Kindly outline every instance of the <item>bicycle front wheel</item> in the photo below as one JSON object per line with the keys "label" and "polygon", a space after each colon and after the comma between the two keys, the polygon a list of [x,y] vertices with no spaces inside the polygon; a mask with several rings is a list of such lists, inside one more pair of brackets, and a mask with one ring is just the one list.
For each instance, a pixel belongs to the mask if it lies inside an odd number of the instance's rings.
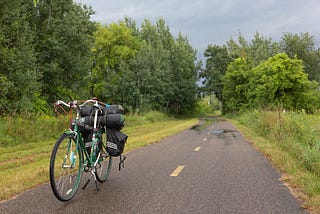
{"label": "bicycle front wheel", "polygon": [[79,187],[81,179],[82,171],[82,167],[81,167],[83,160],[82,150],[80,145],[77,146],[73,133],[67,134],[65,133],[59,138],[54,147],[51,155],[50,164],[50,182],[52,190],[57,199],[64,202],[72,199],[76,193]]}
{"label": "bicycle front wheel", "polygon": [[105,149],[106,147],[106,140],[101,140],[103,141],[99,143],[99,148],[101,156],[98,163],[96,167],[96,177],[99,182],[101,182],[101,183],[106,181],[110,173],[112,165],[112,157],[107,153]]}

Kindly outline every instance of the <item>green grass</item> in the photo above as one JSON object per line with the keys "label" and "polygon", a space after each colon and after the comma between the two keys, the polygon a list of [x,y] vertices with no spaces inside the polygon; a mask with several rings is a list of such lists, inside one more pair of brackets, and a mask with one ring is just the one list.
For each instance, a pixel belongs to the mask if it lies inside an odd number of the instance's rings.
{"label": "green grass", "polygon": [[278,114],[278,112],[262,111],[251,111],[232,118],[232,122],[256,148],[262,152],[271,160],[272,164],[282,172],[282,180],[287,184],[294,195],[303,202],[303,206],[311,210],[315,213],[320,213],[320,125],[319,127],[320,117],[317,115],[309,115],[302,113],[295,113],[291,112]]}
{"label": "green grass", "polygon": [[[68,130],[68,118],[59,118],[47,116],[43,116],[35,118],[25,117],[8,117],[0,119],[0,188],[0,201],[9,199],[26,190],[49,181],[49,164],[51,151],[55,142],[64,130]],[[168,136],[172,135],[188,128],[198,123],[198,119],[192,118],[179,119],[157,112],[150,112],[144,115],[131,115],[126,117],[126,126],[122,131],[129,136],[125,152],[156,142]]]}

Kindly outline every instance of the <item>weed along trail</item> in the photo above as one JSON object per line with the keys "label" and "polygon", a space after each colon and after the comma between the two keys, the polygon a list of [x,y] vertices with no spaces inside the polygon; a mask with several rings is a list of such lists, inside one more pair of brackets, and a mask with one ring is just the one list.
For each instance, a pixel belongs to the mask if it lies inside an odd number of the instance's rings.
{"label": "weed along trail", "polygon": [[225,121],[217,121],[206,127],[197,127],[180,132],[157,143],[127,152],[125,166],[122,170],[118,171],[117,164],[119,160],[115,159],[110,176],[106,182],[100,185],[100,190],[97,194],[94,183],[90,183],[85,190],[80,190],[73,200],[67,203],[61,203],[51,194],[49,184],[42,185],[26,192],[13,199],[0,203],[0,213],[41,213],[44,209],[48,213],[75,213],[79,210],[83,213],[137,213],[141,214],[158,213],[239,213],[247,214],[254,213],[285,213],[296,214],[309,212],[300,207],[300,203],[292,196],[288,188],[281,182],[279,173],[275,170],[264,156],[252,147],[231,124]]}

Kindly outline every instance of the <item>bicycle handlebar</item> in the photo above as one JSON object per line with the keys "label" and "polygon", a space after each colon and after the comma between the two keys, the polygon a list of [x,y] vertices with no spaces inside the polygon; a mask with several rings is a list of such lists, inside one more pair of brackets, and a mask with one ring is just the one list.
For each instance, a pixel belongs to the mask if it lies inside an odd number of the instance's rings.
{"label": "bicycle handlebar", "polygon": [[[62,100],[57,100],[59,101],[55,102],[55,106],[58,106],[63,105],[70,108],[80,108],[85,105],[89,103],[95,104],[99,104],[103,106],[107,106],[107,104],[102,102],[95,99],[91,99],[83,101],[81,100],[76,100],[69,102],[68,103]],[[78,102],[82,102],[82,104],[78,104]]]}
{"label": "bicycle handlebar", "polygon": [[[75,109],[78,114],[80,110],[82,106],[83,106],[90,103],[94,105],[91,106],[98,108],[97,109],[101,110],[101,106],[108,107],[108,104],[102,102],[95,98],[91,98],[93,99],[85,100],[75,100],[70,102],[66,102],[62,100],[59,100],[54,103],[54,108],[56,113],[59,115],[58,109],[62,110],[66,115],[67,113],[66,109],[63,108],[63,106],[67,107],[71,109],[71,108]],[[80,103],[82,104],[79,104]]]}
{"label": "bicycle handlebar", "polygon": [[59,100],[53,104],[55,104],[55,106],[65,105],[63,106],[70,107],[68,108],[74,107],[74,101],[69,103],[67,103],[61,100]]}

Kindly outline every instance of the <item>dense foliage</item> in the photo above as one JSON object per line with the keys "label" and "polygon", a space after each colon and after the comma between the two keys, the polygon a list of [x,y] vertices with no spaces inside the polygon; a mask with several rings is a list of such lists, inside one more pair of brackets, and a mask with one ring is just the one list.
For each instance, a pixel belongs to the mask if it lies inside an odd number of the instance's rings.
{"label": "dense foliage", "polygon": [[36,63],[36,54],[33,42],[36,36],[34,20],[31,13],[35,11],[32,1],[16,0],[18,1],[4,0],[0,2],[0,84],[0,114],[12,110],[28,110],[32,109],[32,104],[39,92],[39,80],[41,76]]}
{"label": "dense foliage", "polygon": [[314,38],[307,33],[298,35],[294,35],[289,33],[285,33],[280,42],[273,42],[271,38],[267,39],[256,33],[250,42],[246,41],[240,33],[237,41],[231,40],[224,46],[213,45],[209,45],[206,50],[205,54],[206,60],[206,67],[201,73],[203,80],[204,88],[207,93],[214,93],[218,99],[223,103],[223,113],[234,112],[242,110],[256,108],[262,108],[282,110],[305,110],[309,112],[316,112],[320,107],[320,93],[318,88],[320,61],[320,49],[315,46]]}
{"label": "dense foliage", "polygon": [[0,3],[1,16],[0,21],[0,88],[1,92],[0,99],[0,115],[16,113],[33,112],[44,112],[48,111],[46,107],[55,100],[61,98],[68,98],[82,96],[88,96],[87,83],[92,63],[90,50],[93,40],[93,33],[96,25],[90,21],[90,14],[92,14],[92,10],[74,3],[70,0],[51,1],[47,0],[32,1],[18,0],[15,1],[5,0]]}
{"label": "dense foliage", "polygon": [[179,34],[176,38],[172,35],[169,28],[163,19],[159,19],[154,26],[148,19],[143,22],[140,29],[136,27],[136,23],[129,19],[104,26],[98,25],[98,29],[95,34],[95,43],[93,50],[95,60],[95,64],[93,68],[93,91],[95,95],[109,101],[117,103],[122,103],[127,109],[137,111],[160,110],[160,111],[176,113],[185,113],[194,108],[195,100],[197,75],[196,56],[196,52],[189,44],[188,39]]}
{"label": "dense foliage", "polygon": [[226,101],[225,102],[224,109],[226,112],[235,111],[246,108],[255,108],[259,107],[268,108],[285,109],[289,110],[304,109],[308,111],[314,111],[319,101],[319,93],[316,94],[318,83],[309,81],[306,73],[303,72],[303,64],[302,60],[294,59],[289,58],[285,53],[279,53],[265,61],[262,61],[258,66],[251,68],[251,64],[244,58],[238,58],[229,64],[225,75],[222,82],[224,86],[223,97]]}
{"label": "dense foliage", "polygon": [[37,64],[42,75],[41,80],[41,97],[50,103],[60,98],[89,97],[88,91],[89,73],[91,69],[92,62],[90,49],[94,40],[93,33],[95,29],[95,25],[89,18],[93,11],[84,7],[74,4],[72,0],[58,0],[52,1],[46,0],[38,1],[36,6],[37,14],[35,14],[37,26],[36,29],[37,36],[34,42],[36,44]]}
{"label": "dense foliage", "polygon": [[0,115],[29,112],[46,112],[50,104],[58,99],[85,99],[94,96],[111,103],[121,103],[127,109],[133,112],[156,110],[175,113],[185,113],[192,110],[195,106],[196,85],[197,77],[196,52],[190,45],[188,39],[180,34],[175,38],[163,19],[159,19],[154,25],[146,19],[139,29],[134,21],[127,18],[120,22],[103,25],[90,21],[90,16],[94,13],[91,8],[75,3],[71,0],[63,0],[51,1],[47,0],[27,1],[20,0],[14,1],[5,0],[0,2],[0,11],[2,15],[0,19],[0,87],[1,91],[0,100]]}
{"label": "dense foliage", "polygon": [[[311,112],[319,110],[319,92],[317,83],[320,79],[320,49],[315,44],[314,38],[307,33],[298,34],[285,33],[279,42],[275,42],[256,33],[251,41],[247,41],[240,33],[237,40],[230,39],[225,45],[209,45],[203,54],[206,61],[204,70],[196,57],[196,51],[189,43],[188,39],[180,33],[175,37],[162,19],[152,23],[147,19],[139,26],[130,18],[104,25],[93,22],[89,17],[95,12],[89,7],[76,3],[72,0],[17,0],[13,1],[3,0],[0,4],[0,88],[0,115],[29,112],[34,113],[48,113],[51,104],[56,100],[86,99],[95,96],[106,102],[122,104],[129,112],[145,112],[153,110],[178,114],[192,112],[196,107],[196,96],[199,91],[205,94],[212,95],[221,102],[224,113],[257,107],[298,110],[304,109]],[[204,86],[198,90],[199,77]]]}

